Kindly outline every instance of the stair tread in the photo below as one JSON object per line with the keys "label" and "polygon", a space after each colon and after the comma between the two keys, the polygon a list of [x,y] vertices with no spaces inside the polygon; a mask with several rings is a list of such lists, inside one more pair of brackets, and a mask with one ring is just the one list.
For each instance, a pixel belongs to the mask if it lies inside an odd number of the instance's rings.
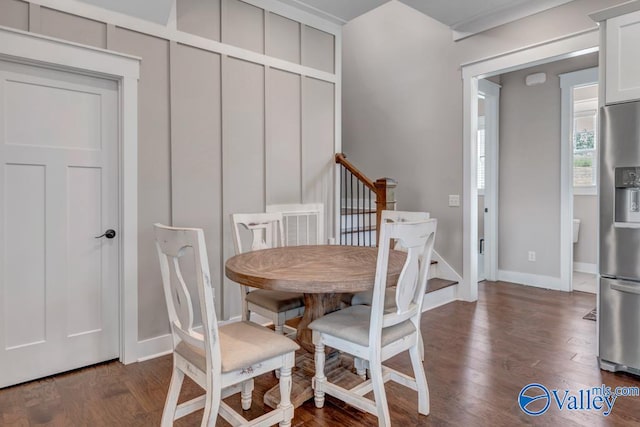
{"label": "stair tread", "polygon": [[426,293],[434,292],[455,285],[459,282],[440,278],[433,278],[428,280]]}
{"label": "stair tread", "polygon": [[[430,278],[427,283],[427,288],[425,294],[438,291],[454,285],[458,284],[458,282],[441,278]],[[345,304],[350,305],[351,303],[351,299],[354,294],[352,293],[343,293],[342,296],[342,300]]]}

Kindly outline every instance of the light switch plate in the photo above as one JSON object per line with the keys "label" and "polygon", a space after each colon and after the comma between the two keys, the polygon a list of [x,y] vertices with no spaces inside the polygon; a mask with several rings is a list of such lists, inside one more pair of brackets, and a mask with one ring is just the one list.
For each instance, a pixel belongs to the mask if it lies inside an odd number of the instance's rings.
{"label": "light switch plate", "polygon": [[458,195],[449,195],[449,207],[459,207],[460,205],[460,196]]}

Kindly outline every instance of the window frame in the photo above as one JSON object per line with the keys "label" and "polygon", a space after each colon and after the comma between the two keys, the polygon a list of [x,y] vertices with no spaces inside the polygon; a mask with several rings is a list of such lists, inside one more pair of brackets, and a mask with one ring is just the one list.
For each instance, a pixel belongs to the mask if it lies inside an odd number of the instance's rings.
{"label": "window frame", "polygon": [[[476,162],[477,164],[477,188],[479,196],[485,196],[486,178],[486,116],[478,116],[478,132],[477,136],[478,140],[477,158]],[[482,173],[483,177],[482,182],[483,186],[480,188],[480,159],[483,158],[484,162],[482,166]],[[483,154],[481,157],[480,150],[480,132],[483,132],[483,138],[482,142],[483,148]]]}
{"label": "window frame", "polygon": [[[580,153],[593,152],[593,157],[595,161],[592,167],[594,179],[594,183],[590,185],[575,185],[575,180],[572,179],[574,194],[583,195],[597,195],[597,181],[599,166],[599,155],[598,120],[598,110],[597,107],[594,109],[590,109],[582,111],[573,111],[571,135],[572,137],[571,143],[573,145],[575,136],[576,127],[575,123],[578,118],[591,118],[593,122],[594,140],[594,148],[590,149],[576,150],[575,146],[572,146],[572,159],[575,163],[575,154]],[[576,168],[573,164],[572,171]]]}
{"label": "window frame", "polygon": [[598,67],[594,67],[560,75],[561,96],[562,102],[568,108],[562,108],[561,119],[561,144],[570,144],[571,177],[570,179],[573,195],[579,195],[598,196],[598,181],[597,177],[599,165],[599,133],[597,119],[598,108],[596,106],[595,122],[594,127],[596,140],[595,145],[595,155],[596,163],[594,168],[595,180],[595,184],[588,186],[574,186],[574,151],[573,133],[575,116],[574,111],[574,104],[573,93],[575,88],[599,84],[598,73]]}

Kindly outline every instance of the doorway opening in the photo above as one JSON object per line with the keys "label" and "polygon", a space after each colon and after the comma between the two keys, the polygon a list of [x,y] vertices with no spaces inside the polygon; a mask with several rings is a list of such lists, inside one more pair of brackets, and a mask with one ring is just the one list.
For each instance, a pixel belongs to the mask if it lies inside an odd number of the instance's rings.
{"label": "doorway opening", "polygon": [[493,281],[497,280],[498,227],[498,195],[499,125],[500,85],[496,83],[482,78],[478,83],[478,124],[477,139],[478,143],[477,158],[478,220],[478,281],[488,280]]}
{"label": "doorway opening", "polygon": [[560,75],[562,108],[562,142],[570,146],[571,154],[572,186],[573,191],[572,202],[573,221],[572,226],[572,267],[571,281],[572,289],[596,294],[597,271],[598,182],[597,177],[599,156],[598,131],[598,68],[594,67]]}
{"label": "doorway opening", "polygon": [[[464,134],[464,202],[463,225],[464,230],[463,243],[463,266],[464,278],[459,290],[460,299],[471,301],[477,300],[478,292],[478,262],[476,241],[478,234],[477,146],[479,80],[505,73],[598,51],[599,42],[598,31],[594,29],[575,35],[543,43],[535,46],[501,55],[488,59],[462,65],[464,102],[463,106]],[[560,198],[561,202],[559,226],[560,234],[560,268],[559,277],[555,278],[545,276],[545,282],[536,285],[559,290],[571,291],[571,278],[572,266],[570,241],[572,241],[572,204],[570,200],[573,193],[571,186],[570,149],[565,143],[560,150],[561,163],[560,178],[561,183]]]}

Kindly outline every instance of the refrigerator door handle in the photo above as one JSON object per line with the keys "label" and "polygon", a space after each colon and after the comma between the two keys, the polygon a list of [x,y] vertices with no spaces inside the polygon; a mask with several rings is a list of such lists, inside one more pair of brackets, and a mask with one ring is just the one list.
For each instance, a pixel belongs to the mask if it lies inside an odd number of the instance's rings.
{"label": "refrigerator door handle", "polygon": [[622,292],[635,294],[640,295],[640,287],[627,285],[617,283],[613,283],[610,285],[611,289]]}

